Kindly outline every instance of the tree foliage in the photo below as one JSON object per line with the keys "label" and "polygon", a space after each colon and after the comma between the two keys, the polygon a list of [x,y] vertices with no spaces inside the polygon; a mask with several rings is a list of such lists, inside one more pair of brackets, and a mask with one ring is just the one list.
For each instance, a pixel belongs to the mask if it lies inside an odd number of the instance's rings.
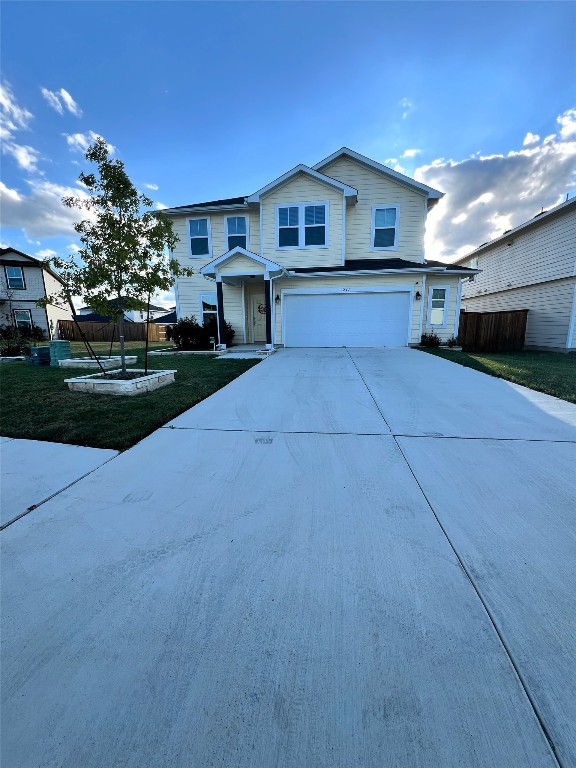
{"label": "tree foliage", "polygon": [[[149,297],[173,287],[176,276],[192,275],[192,270],[181,266],[178,261],[165,253],[171,253],[178,240],[170,219],[159,211],[152,211],[153,201],[136,189],[127,174],[122,161],[109,157],[108,146],[101,136],[86,151],[85,158],[97,166],[97,171],[92,173],[80,173],[79,180],[87,192],[87,196],[63,198],[62,203],[69,208],[78,208],[87,212],[88,216],[74,225],[81,243],[80,249],[66,258],[54,257],[49,260],[64,281],[64,289],[46,299],[46,303],[55,304],[70,302],[72,296],[77,296],[96,312],[107,315],[116,313],[119,324],[123,326],[124,311],[146,308]],[[109,299],[114,299],[114,311],[110,308]]]}

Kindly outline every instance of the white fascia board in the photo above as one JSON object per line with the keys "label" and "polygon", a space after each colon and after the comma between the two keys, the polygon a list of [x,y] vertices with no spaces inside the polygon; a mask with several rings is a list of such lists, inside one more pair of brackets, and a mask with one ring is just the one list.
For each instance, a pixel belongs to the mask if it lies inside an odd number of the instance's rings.
{"label": "white fascia board", "polygon": [[440,267],[422,268],[414,268],[396,269],[363,270],[351,271],[312,272],[300,273],[287,270],[287,274],[290,278],[311,277],[351,276],[362,275],[371,276],[383,274],[403,274],[410,273],[438,275],[459,275],[462,279],[467,277],[472,273],[477,274],[480,270],[472,270],[468,273],[463,273],[458,270],[446,270]]}
{"label": "white fascia board", "polygon": [[354,188],[342,183],[323,174],[305,165],[300,164],[272,182],[259,190],[252,195],[246,198],[247,203],[258,203],[261,197],[292,178],[299,173],[304,173],[319,181],[342,191],[346,197],[355,198],[359,192]]}
{"label": "white fascia board", "polygon": [[445,194],[398,172],[346,147],[342,148],[313,166],[313,170],[319,170],[338,158],[342,156],[348,156],[365,165],[384,174],[393,178],[400,183],[404,185],[425,193],[430,200],[440,200]]}
{"label": "white fascia board", "polygon": [[206,275],[214,274],[215,268],[234,258],[239,255],[244,256],[264,266],[267,271],[272,272],[277,271],[284,272],[284,268],[274,262],[268,260],[255,253],[241,247],[236,245],[236,247],[222,255],[212,260],[199,270],[201,274]]}

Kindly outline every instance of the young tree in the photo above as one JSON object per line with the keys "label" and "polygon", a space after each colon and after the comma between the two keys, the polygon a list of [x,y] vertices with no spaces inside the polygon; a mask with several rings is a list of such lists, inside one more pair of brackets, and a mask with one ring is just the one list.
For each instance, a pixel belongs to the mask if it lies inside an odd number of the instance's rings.
{"label": "young tree", "polygon": [[[176,276],[192,274],[193,270],[183,267],[174,259],[165,255],[167,248],[170,253],[179,239],[172,229],[172,222],[159,211],[149,211],[154,202],[138,191],[131,182],[120,160],[109,157],[107,143],[99,136],[86,152],[85,158],[97,165],[97,173],[80,173],[79,180],[88,192],[88,197],[65,197],[62,202],[66,207],[83,209],[89,212],[89,217],[75,224],[74,228],[80,236],[81,248],[66,259],[54,257],[50,261],[58,271],[65,284],[61,292],[46,298],[47,303],[69,302],[72,295],[78,296],[95,311],[105,315],[115,314],[118,323],[122,374],[126,375],[124,339],[124,312],[134,309],[144,309],[149,296],[160,290],[167,290],[174,284]],[[112,311],[109,302],[114,299]]]}

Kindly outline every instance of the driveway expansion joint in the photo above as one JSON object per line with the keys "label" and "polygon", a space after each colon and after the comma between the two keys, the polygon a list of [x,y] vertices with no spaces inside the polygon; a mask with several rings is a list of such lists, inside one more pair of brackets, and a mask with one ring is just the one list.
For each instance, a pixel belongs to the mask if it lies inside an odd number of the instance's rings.
{"label": "driveway expansion joint", "polygon": [[[516,675],[518,681],[530,705],[534,715],[547,742],[556,763],[560,768],[565,768],[560,760],[554,742],[536,702],[530,693],[528,685],[514,659],[513,655],[497,625],[497,623],[464,561],[442,523],[422,485],[397,439],[400,435],[393,433],[373,394],[360,371],[348,349],[346,349],[361,379],[373,400],[383,420],[390,429],[391,435],[394,439],[399,451],[405,462],[437,524],[455,556],[460,567],[467,578],[483,608],[490,623],[498,638],[504,652]],[[434,439],[446,439],[439,435],[427,436],[423,434],[419,437],[430,437]],[[492,439],[490,438],[472,438],[476,439]],[[413,437],[407,434],[402,437]],[[540,442],[552,442],[550,441],[536,441]]]}

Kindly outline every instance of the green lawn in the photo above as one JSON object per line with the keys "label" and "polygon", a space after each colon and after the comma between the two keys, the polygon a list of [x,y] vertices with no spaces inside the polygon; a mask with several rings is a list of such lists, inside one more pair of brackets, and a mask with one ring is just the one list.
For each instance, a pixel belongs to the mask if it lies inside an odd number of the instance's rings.
{"label": "green lawn", "polygon": [[[48,366],[31,366],[24,362],[0,363],[0,432],[3,436],[41,440],[123,450],[130,447],[160,426],[213,393],[259,362],[255,360],[216,360],[210,356],[171,356],[149,357],[149,369],[177,369],[175,383],[151,393],[135,396],[90,395],[70,392],[63,379],[84,373],[77,370],[52,368]],[[143,367],[143,342],[134,342],[129,345],[130,354],[137,352],[139,358],[134,367]],[[100,354],[108,354],[107,344],[98,342],[94,350]],[[83,346],[73,344],[75,357],[84,354]]]}
{"label": "green lawn", "polygon": [[422,349],[422,351],[439,356],[451,361],[477,370],[571,402],[576,402],[576,355],[550,352],[488,353],[470,353],[441,349]]}

